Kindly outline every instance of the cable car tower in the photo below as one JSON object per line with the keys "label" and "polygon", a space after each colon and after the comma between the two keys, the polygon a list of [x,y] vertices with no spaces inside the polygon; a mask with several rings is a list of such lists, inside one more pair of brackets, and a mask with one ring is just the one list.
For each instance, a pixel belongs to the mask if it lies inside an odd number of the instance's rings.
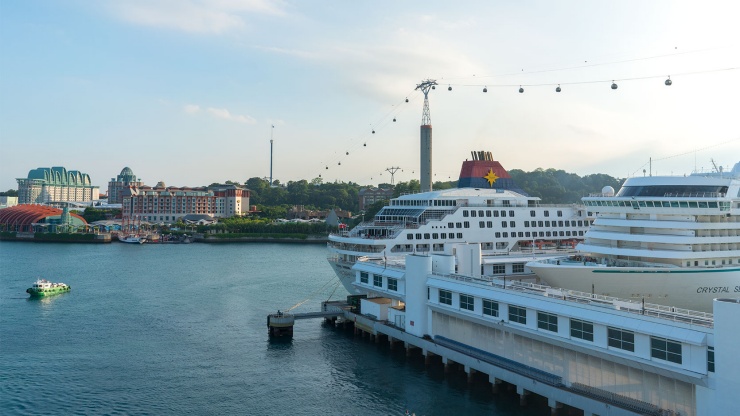
{"label": "cable car tower", "polygon": [[391,185],[394,185],[394,176],[397,171],[401,169],[400,167],[391,167],[384,169],[391,174]]}
{"label": "cable car tower", "polygon": [[422,119],[420,130],[420,192],[427,192],[432,190],[432,128],[429,108],[428,95],[430,89],[434,89],[437,84],[436,80],[428,79],[418,84],[415,89],[421,90],[424,95],[424,99]]}

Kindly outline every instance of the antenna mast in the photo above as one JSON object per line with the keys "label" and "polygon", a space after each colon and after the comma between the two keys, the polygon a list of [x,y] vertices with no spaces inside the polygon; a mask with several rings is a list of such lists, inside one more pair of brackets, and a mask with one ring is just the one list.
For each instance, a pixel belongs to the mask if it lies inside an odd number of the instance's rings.
{"label": "antenna mast", "polygon": [[271,129],[270,150],[270,171],[269,186],[272,187],[273,181],[273,139],[274,125],[271,125]]}

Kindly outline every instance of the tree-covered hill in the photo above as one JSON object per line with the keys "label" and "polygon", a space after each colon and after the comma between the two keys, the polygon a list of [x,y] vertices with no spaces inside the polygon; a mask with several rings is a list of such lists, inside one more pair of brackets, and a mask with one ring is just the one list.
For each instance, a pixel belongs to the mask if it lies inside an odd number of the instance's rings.
{"label": "tree-covered hill", "polygon": [[[289,181],[286,185],[274,180],[272,188],[267,180],[255,177],[246,181],[245,186],[251,190],[250,204],[259,206],[261,210],[269,210],[276,215],[285,212],[293,205],[302,205],[309,209],[326,210],[336,208],[357,212],[359,204],[359,191],[364,187],[352,182],[344,182],[324,183],[320,177],[312,180]],[[592,174],[581,177],[576,174],[554,169],[539,169],[529,172],[516,169],[508,171],[517,184],[530,195],[540,197],[543,203],[578,203],[582,197],[592,193],[600,192],[603,187],[608,185],[618,190],[623,180],[604,174]],[[394,197],[405,194],[419,192],[419,180],[396,183],[394,190]],[[435,182],[432,187],[437,190],[457,187],[457,180],[447,182]],[[384,188],[391,185],[382,184]]]}

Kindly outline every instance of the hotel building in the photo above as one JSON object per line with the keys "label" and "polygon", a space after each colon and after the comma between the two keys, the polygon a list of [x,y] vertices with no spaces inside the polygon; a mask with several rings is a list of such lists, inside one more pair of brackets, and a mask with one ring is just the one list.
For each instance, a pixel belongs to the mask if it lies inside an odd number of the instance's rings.
{"label": "hotel building", "polygon": [[53,167],[51,168],[39,168],[31,170],[26,178],[17,178],[18,186],[18,204],[48,204],[54,202],[87,202],[99,199],[99,186],[93,186],[89,175],[78,171],[68,171],[63,167]]}
{"label": "hotel building", "polygon": [[166,187],[163,182],[159,182],[155,187],[144,186],[127,188],[123,190],[122,199],[122,216],[124,222],[140,220],[155,223],[174,223],[190,214],[202,214],[211,216],[215,218],[227,218],[235,216],[239,216],[248,211],[250,193],[248,189],[234,185],[222,185],[211,187],[198,187],[194,188],[184,187]]}

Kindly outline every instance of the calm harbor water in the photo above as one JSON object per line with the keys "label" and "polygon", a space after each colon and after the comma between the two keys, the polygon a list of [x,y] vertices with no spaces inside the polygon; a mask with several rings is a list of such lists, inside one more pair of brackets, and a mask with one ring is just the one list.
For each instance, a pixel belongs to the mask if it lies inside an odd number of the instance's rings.
{"label": "calm harbor water", "polygon": [[[492,396],[488,384],[468,386],[463,373],[445,377],[440,367],[425,368],[421,357],[407,359],[402,349],[390,350],[386,343],[376,344],[315,320],[298,321],[292,341],[271,342],[267,336],[266,314],[312,299],[293,311],[317,310],[322,299],[343,299],[346,295],[325,260],[325,246],[308,245],[250,244],[129,245],[121,244],[89,245],[0,242],[0,415],[103,414],[402,415],[407,408],[419,415],[531,415],[550,414],[542,405],[520,408],[515,395]],[[72,285],[72,292],[41,300],[31,300],[24,291],[38,276]]]}

